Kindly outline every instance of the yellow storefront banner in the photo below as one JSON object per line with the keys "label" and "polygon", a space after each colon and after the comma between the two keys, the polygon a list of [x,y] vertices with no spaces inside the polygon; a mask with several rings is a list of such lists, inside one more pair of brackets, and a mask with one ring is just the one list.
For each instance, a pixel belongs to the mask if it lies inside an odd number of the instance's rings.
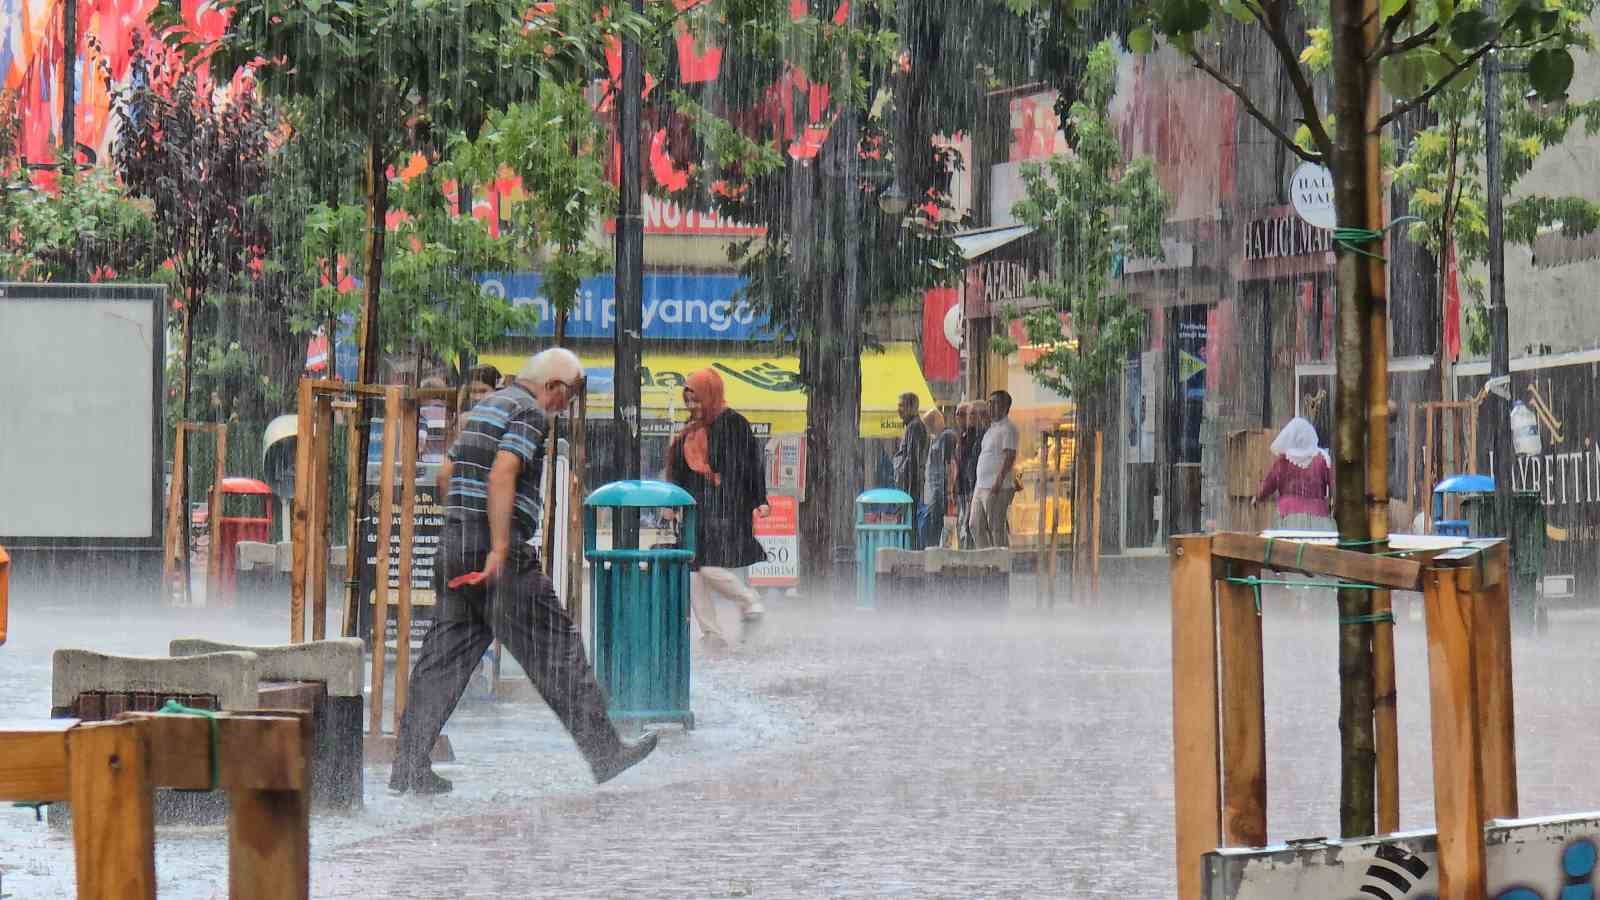
{"label": "yellow storefront banner", "polygon": [[[648,349],[643,352],[641,372],[643,407],[646,419],[681,421],[684,417],[681,394],[687,375],[701,368],[713,368],[723,376],[729,405],[746,416],[759,434],[800,434],[806,425],[806,391],[799,381],[799,362],[796,357],[752,354],[703,354],[664,352]],[[869,438],[897,437],[904,429],[897,412],[898,398],[903,392],[916,392],[923,410],[935,403],[910,342],[885,343],[883,352],[864,351],[861,356],[862,382],[861,436]],[[611,418],[613,407],[612,377],[613,359],[610,354],[585,351],[579,353],[590,382],[588,409],[590,418]],[[504,374],[519,371],[526,356],[490,353],[480,356],[480,362],[497,366]]]}

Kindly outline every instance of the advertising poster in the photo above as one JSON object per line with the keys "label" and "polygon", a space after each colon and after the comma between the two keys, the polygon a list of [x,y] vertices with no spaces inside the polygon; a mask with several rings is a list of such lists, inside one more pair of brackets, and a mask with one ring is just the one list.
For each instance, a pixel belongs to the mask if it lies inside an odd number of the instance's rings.
{"label": "advertising poster", "polygon": [[767,561],[751,567],[748,580],[753,587],[787,588],[798,584],[797,501],[793,496],[769,496],[771,512],[765,519],[757,515],[754,520],[754,534],[767,553]]}

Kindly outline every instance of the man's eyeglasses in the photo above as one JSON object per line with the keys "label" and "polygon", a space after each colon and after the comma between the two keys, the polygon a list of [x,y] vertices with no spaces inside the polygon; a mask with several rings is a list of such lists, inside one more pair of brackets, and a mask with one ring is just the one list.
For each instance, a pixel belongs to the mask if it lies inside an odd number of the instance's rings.
{"label": "man's eyeglasses", "polygon": [[586,378],[581,376],[571,382],[556,380],[551,381],[547,383],[549,387],[559,386],[565,389],[569,396],[575,396],[583,392],[586,385]]}

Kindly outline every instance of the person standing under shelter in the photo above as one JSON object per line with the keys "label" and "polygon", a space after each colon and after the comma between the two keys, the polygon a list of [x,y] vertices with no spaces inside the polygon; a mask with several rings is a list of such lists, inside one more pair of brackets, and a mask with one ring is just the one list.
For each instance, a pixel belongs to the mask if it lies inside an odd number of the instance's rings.
{"label": "person standing under shelter", "polygon": [[925,503],[918,521],[918,529],[923,547],[942,547],[943,543],[945,518],[950,500],[951,489],[955,482],[955,453],[957,440],[955,432],[946,428],[943,414],[938,408],[932,408],[923,414],[923,422],[931,437],[926,461],[923,494]]}
{"label": "person standing under shelter", "polygon": [[923,491],[925,479],[925,468],[930,434],[918,414],[919,399],[915,393],[907,392],[899,397],[898,414],[905,427],[893,459],[896,488],[912,497],[912,549],[922,550],[921,537],[915,526],[921,520],[924,503]]}
{"label": "person standing under shelter", "polygon": [[721,594],[736,603],[746,626],[761,620],[765,610],[754,590],[734,570],[766,561],[766,552],[754,535],[752,513],[768,514],[763,452],[746,417],[726,405],[724,381],[715,370],[707,368],[689,374],[682,394],[690,420],[669,446],[665,478],[685,489],[696,500],[697,526],[695,558],[692,563],[691,605],[707,648],[721,649],[727,646],[716,615],[715,595]]}
{"label": "person standing under shelter", "polygon": [[970,516],[975,548],[1009,547],[1008,513],[1016,492],[1015,465],[1019,444],[1019,430],[1009,418],[1012,401],[1011,395],[1002,389],[990,394],[988,405],[992,419],[982,440],[975,476],[976,482]]}
{"label": "person standing under shelter", "polygon": [[658,741],[653,731],[632,744],[622,739],[607,715],[607,700],[587,660],[579,632],[558,599],[531,541],[541,514],[540,486],[549,415],[563,410],[583,390],[583,371],[576,355],[559,347],[533,355],[508,385],[480,401],[468,415],[446,458],[448,485],[445,522],[437,564],[443,566],[446,586],[411,676],[409,699],[397,730],[396,755],[388,785],[392,791],[434,795],[452,790],[452,783],[433,772],[429,755],[444,725],[463,694],[477,664],[494,638],[499,637],[573,738],[598,783],[608,781],[648,756]]}

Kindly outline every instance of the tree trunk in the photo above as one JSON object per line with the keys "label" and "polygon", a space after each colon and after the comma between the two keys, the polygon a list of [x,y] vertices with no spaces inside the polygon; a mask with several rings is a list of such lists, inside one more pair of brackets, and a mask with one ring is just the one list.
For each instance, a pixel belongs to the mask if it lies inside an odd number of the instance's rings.
{"label": "tree trunk", "polygon": [[[1376,255],[1384,250],[1381,240],[1340,248],[1338,268],[1335,434],[1335,511],[1341,543],[1354,548],[1382,550],[1369,542],[1387,538],[1387,313],[1385,272]],[[1363,127],[1340,127],[1335,135],[1332,157],[1337,215],[1342,226],[1382,229],[1382,199],[1378,188],[1379,144],[1371,126],[1377,119],[1379,97],[1374,65],[1366,63],[1367,47],[1375,44],[1380,21],[1375,0],[1360,3],[1334,3],[1332,12],[1335,119],[1342,123],[1363,123]],[[1341,834],[1347,838],[1373,834],[1376,748],[1373,624],[1363,619],[1373,612],[1373,591],[1340,589],[1338,602],[1341,621],[1339,636],[1341,767]]]}
{"label": "tree trunk", "polygon": [[[808,390],[805,501],[800,505],[798,526],[802,577],[816,596],[850,591],[852,586],[833,582],[834,552],[854,554],[853,513],[862,478],[860,427],[860,389],[859,269],[861,197],[855,187],[857,128],[854,111],[847,110],[822,151],[843,162],[838,166],[795,167],[790,175],[792,252],[801,299],[813,305],[818,314],[802,325],[801,377]],[[843,169],[843,178],[823,174]]]}
{"label": "tree trunk", "polygon": [[[381,114],[374,113],[369,131],[367,169],[368,220],[367,255],[363,288],[364,298],[359,330],[357,383],[374,385],[378,380],[380,337],[379,307],[388,206],[388,188],[385,143],[381,128]],[[358,399],[359,411],[356,418],[354,459],[357,470],[348,481],[359,498],[370,448],[370,404]],[[344,635],[354,637],[362,593],[359,575],[353,562],[360,557],[352,552],[344,621]],[[359,537],[358,521],[352,516],[346,536],[349,547],[354,547]],[[383,623],[374,623],[374,634],[381,636]],[[330,347],[336,336],[329,334]]]}

